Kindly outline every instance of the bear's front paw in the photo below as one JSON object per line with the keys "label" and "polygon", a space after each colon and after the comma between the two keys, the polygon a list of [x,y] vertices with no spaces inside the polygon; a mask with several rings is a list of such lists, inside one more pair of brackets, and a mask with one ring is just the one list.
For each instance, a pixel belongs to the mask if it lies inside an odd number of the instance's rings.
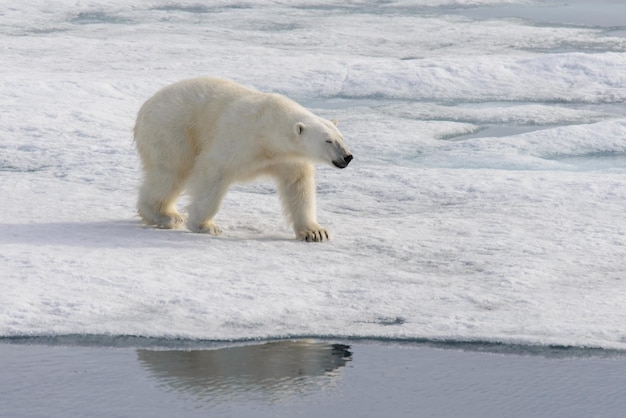
{"label": "bear's front paw", "polygon": [[330,236],[327,230],[317,225],[316,227],[299,230],[297,234],[298,239],[309,242],[320,242],[329,240]]}
{"label": "bear's front paw", "polygon": [[205,223],[198,226],[188,225],[188,228],[193,232],[199,233],[203,233],[215,236],[222,234],[222,229],[218,226],[215,224],[211,222],[207,223]]}

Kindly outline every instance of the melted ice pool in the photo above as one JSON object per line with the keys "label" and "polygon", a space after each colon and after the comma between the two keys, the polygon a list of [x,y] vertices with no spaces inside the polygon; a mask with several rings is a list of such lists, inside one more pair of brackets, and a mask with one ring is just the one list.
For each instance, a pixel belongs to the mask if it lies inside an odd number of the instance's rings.
{"label": "melted ice pool", "polygon": [[351,342],[281,341],[262,344],[207,349],[200,344],[184,349],[179,347],[190,342],[152,348],[146,340],[142,348],[11,344],[0,342],[0,410],[4,416],[19,417],[42,416],[149,417],[264,417],[281,416],[318,417],[322,416],[397,417],[433,416],[444,417],[472,416],[489,417],[619,417],[626,408],[624,395],[626,356],[621,352],[595,350],[487,345],[443,345]]}

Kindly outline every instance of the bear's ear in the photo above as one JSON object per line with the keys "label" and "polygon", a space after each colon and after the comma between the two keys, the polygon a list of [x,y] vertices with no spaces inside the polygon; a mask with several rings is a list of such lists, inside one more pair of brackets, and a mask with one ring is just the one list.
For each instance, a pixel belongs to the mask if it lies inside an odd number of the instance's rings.
{"label": "bear's ear", "polygon": [[294,130],[297,135],[302,135],[305,129],[305,124],[301,122],[295,123]]}
{"label": "bear's ear", "polygon": [[339,122],[336,118],[334,119],[332,119],[331,122],[337,127]]}

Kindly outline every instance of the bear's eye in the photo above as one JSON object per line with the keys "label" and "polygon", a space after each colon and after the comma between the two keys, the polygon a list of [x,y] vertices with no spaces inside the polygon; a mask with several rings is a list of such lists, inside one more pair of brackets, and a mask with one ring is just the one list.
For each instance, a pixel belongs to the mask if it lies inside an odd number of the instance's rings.
{"label": "bear's eye", "polygon": [[325,142],[330,144],[333,142],[331,140],[326,140]]}

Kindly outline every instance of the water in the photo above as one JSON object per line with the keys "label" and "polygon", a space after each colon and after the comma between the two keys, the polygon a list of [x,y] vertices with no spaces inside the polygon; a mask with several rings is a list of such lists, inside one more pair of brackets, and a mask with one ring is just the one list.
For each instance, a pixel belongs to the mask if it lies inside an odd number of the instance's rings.
{"label": "water", "polygon": [[173,417],[308,417],[331,416],[366,417],[459,417],[620,417],[625,409],[626,357],[622,352],[540,347],[535,348],[476,344],[466,346],[345,341],[283,341],[240,346],[203,348],[201,343],[179,342],[196,346],[186,349],[158,346],[159,342],[146,340],[140,348],[112,339],[118,346],[37,345],[35,339],[26,344],[0,343],[0,415],[8,417]]}
{"label": "water", "polygon": [[455,12],[470,17],[480,19],[517,18],[529,20],[536,24],[553,25],[576,25],[592,27],[603,27],[616,36],[619,32],[622,36],[626,35],[626,26],[622,17],[626,14],[626,5],[620,0],[601,0],[597,1],[581,0],[564,0],[562,1],[542,1],[524,5],[500,5],[485,7],[474,7],[454,10]]}

